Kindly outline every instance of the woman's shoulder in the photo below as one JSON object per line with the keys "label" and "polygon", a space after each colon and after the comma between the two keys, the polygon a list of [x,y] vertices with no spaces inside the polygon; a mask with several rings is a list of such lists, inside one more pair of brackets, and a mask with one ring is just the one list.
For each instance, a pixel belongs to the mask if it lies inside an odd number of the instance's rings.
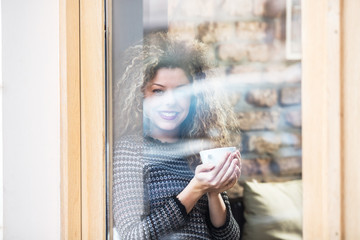
{"label": "woman's shoulder", "polygon": [[125,149],[129,150],[133,150],[138,149],[143,147],[144,143],[144,139],[143,137],[139,135],[134,134],[132,135],[128,135],[122,136],[118,139],[115,141],[113,146],[114,148],[114,152],[121,150],[125,150]]}
{"label": "woman's shoulder", "polygon": [[131,134],[127,135],[124,135],[120,137],[116,140],[114,145],[131,144],[142,143],[144,138],[144,137],[139,134]]}

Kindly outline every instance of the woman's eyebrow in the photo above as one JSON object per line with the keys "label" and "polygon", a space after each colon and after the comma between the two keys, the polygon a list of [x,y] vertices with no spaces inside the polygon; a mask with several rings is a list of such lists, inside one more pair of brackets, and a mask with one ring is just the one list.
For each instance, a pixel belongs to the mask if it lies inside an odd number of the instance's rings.
{"label": "woman's eyebrow", "polygon": [[190,84],[183,84],[175,87],[178,88],[184,87]]}
{"label": "woman's eyebrow", "polygon": [[162,85],[157,83],[153,83],[152,86],[155,85],[165,88],[163,87],[166,87]]}

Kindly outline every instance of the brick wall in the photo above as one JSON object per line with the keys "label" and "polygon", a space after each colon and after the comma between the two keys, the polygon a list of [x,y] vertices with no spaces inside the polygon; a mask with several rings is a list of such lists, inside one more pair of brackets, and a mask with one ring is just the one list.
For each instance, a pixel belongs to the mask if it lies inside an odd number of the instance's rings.
{"label": "brick wall", "polygon": [[301,178],[301,64],[299,60],[286,60],[286,38],[285,34],[286,24],[285,0],[173,0],[168,2],[168,8],[169,31],[190,38],[195,38],[209,45],[211,52],[211,56],[216,63],[225,86],[229,86],[230,91],[228,93],[241,126],[241,136],[233,136],[242,152],[243,162],[243,170],[239,185],[235,186],[230,194],[233,198],[242,194],[241,183],[246,180],[255,179],[259,181],[282,181]]}

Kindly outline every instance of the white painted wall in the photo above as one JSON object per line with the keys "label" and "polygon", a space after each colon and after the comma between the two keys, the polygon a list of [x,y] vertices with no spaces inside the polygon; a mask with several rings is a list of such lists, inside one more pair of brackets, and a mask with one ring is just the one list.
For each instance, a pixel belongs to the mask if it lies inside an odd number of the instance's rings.
{"label": "white painted wall", "polygon": [[53,240],[60,239],[60,120],[59,81],[59,0],[2,0],[2,73],[3,87],[2,92],[3,122],[3,170],[4,196],[3,200],[4,212],[4,239],[30,240]]}

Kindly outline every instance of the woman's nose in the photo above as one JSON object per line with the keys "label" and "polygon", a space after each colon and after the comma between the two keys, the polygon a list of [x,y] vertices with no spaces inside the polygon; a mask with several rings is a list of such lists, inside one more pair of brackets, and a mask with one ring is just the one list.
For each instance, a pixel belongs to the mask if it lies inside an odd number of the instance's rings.
{"label": "woman's nose", "polygon": [[165,93],[164,98],[164,100],[163,98],[165,104],[170,105],[172,105],[176,103],[176,98],[175,94],[173,90],[169,90]]}

